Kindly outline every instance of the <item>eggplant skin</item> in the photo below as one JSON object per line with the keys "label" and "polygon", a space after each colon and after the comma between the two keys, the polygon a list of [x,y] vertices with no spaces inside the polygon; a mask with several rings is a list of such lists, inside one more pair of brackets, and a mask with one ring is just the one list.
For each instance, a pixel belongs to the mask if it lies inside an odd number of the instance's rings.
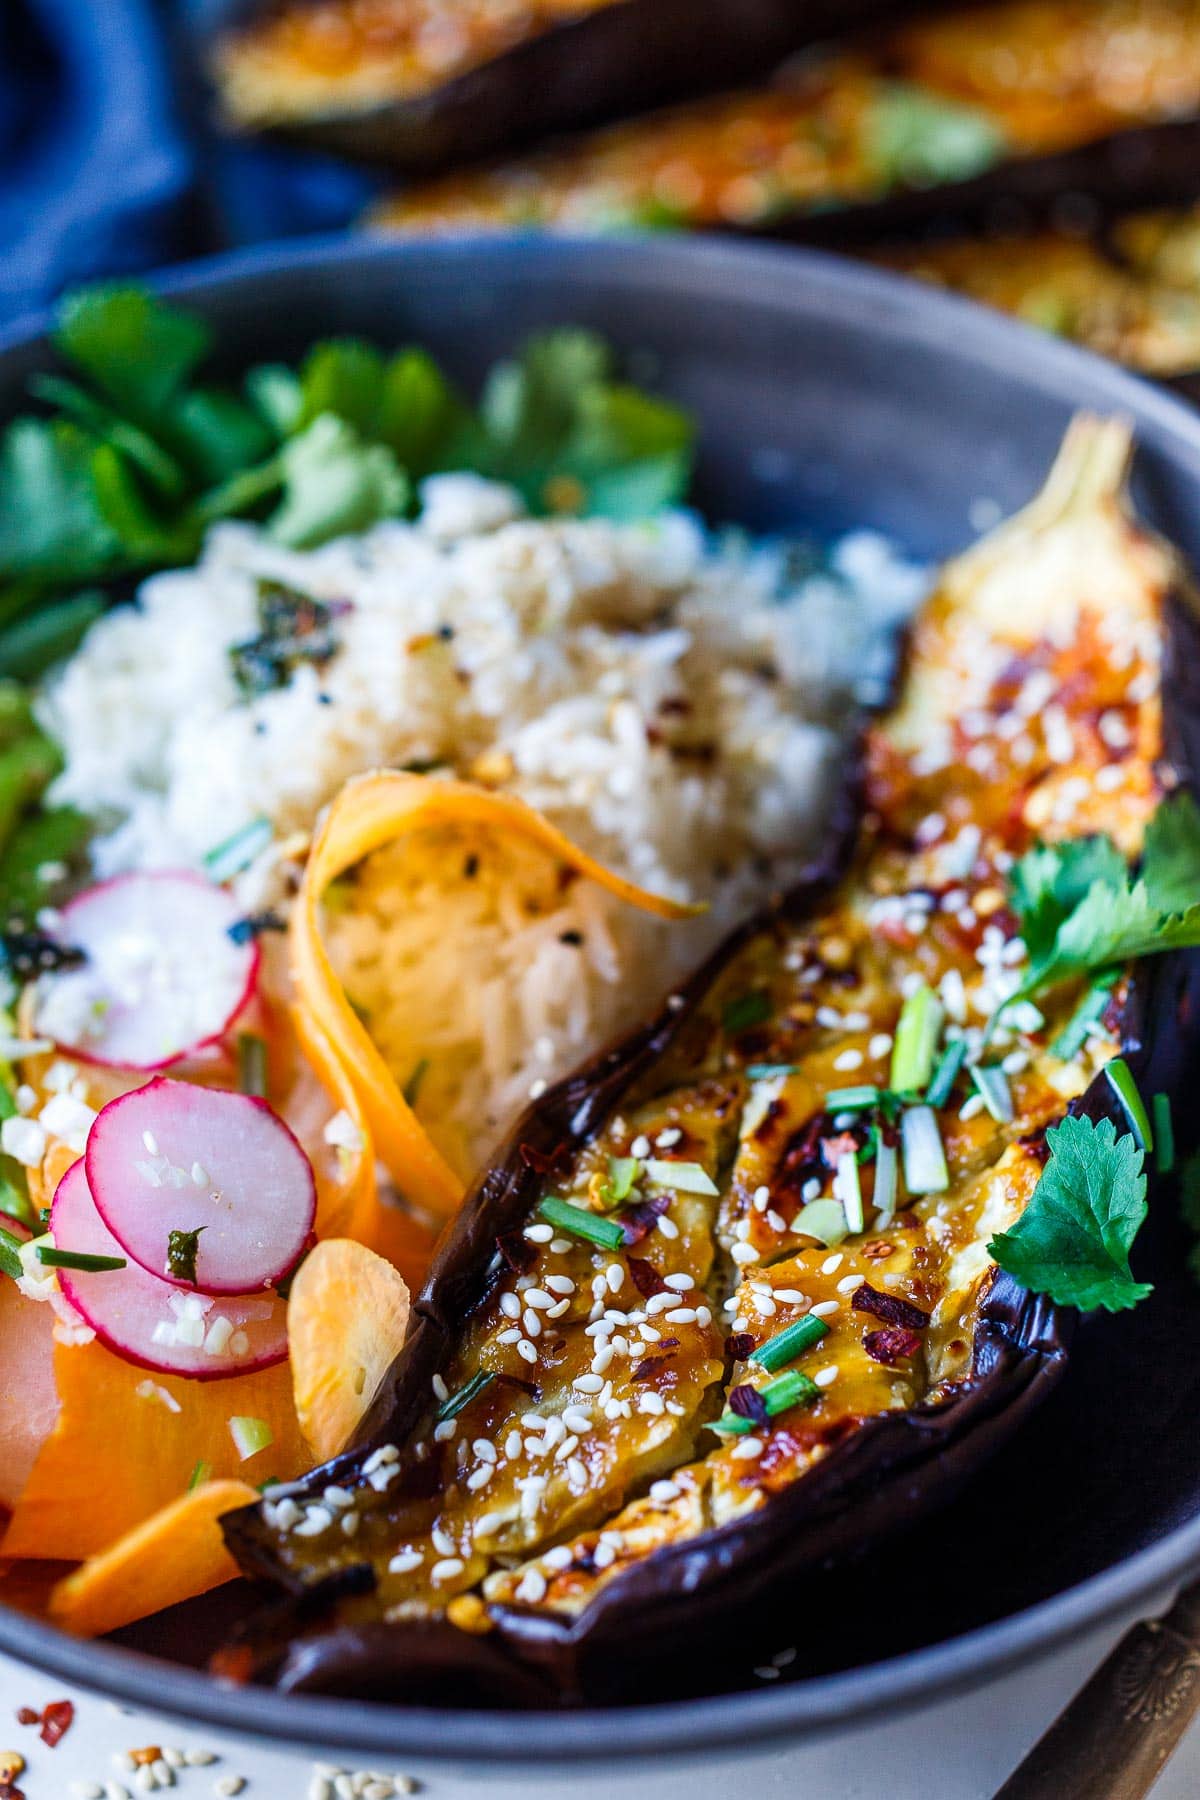
{"label": "eggplant skin", "polygon": [[[286,70],[272,70],[277,92],[256,93],[256,61],[271,54],[269,27],[284,9],[277,5],[238,9],[233,26],[218,36],[209,62],[228,123],[240,129],[266,129],[290,140],[409,173],[426,173],[751,79],[799,48],[831,34],[875,23],[912,10],[909,0],[599,0],[581,0],[578,13],[537,30],[443,81],[434,76],[426,87],[365,102],[339,98],[334,76],[323,101],[285,100]],[[320,0],[300,0],[286,11],[304,13]],[[350,0],[338,0],[327,12],[351,12]]]}
{"label": "eggplant skin", "polygon": [[[285,1689],[524,1706],[631,1698],[645,1691],[664,1655],[693,1653],[783,1582],[794,1584],[819,1566],[856,1556],[948,1501],[1012,1435],[1063,1375],[1076,1317],[996,1271],[978,1307],[968,1369],[936,1400],[846,1423],[821,1460],[750,1515],[648,1555],[601,1588],[575,1617],[493,1602],[485,1636],[437,1622],[385,1625],[373,1618],[357,1624],[340,1602],[371,1569],[350,1563],[323,1586],[308,1586],[281,1564],[261,1507],[244,1508],[222,1520],[227,1542],[244,1570],[289,1590],[264,1619],[250,1621],[237,1648],[217,1666]],[[858,783],[849,781],[840,796],[829,858],[765,914],[737,930],[682,991],[682,1001],[552,1090],[521,1122],[508,1149],[478,1184],[440,1246],[428,1283],[414,1306],[409,1338],[365,1420],[356,1447],[305,1480],[314,1494],[362,1462],[370,1446],[405,1441],[428,1414],[430,1385],[494,1280],[495,1239],[525,1220],[544,1180],[537,1162],[578,1149],[653,1076],[683,1058],[703,1000],[728,963],[778,917],[805,918],[831,896],[848,866],[860,806]],[[1170,1096],[1186,1151],[1200,1054],[1200,952],[1167,954],[1136,967],[1127,984],[1117,1032],[1140,1091]],[[1200,622],[1180,590],[1167,596],[1163,618],[1162,749],[1178,782],[1200,794]],[[1110,1084],[1101,1073],[1069,1110],[1127,1127]]]}

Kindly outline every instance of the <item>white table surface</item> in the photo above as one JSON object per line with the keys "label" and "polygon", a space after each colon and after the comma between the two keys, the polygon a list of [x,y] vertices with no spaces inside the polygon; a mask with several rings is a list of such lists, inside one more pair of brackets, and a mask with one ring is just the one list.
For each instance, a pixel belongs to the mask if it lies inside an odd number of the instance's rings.
{"label": "white table surface", "polygon": [[[756,1800],[877,1800],[882,1792],[892,1800],[989,1800],[995,1789],[1110,1647],[1113,1632],[966,1697],[935,1704],[921,1715],[809,1745],[739,1761],[739,1783],[753,1784]],[[216,1753],[217,1761],[179,1769],[172,1792],[181,1800],[211,1800],[229,1776],[243,1778],[245,1800],[307,1800],[314,1785],[314,1756],[281,1751],[151,1716],[121,1712],[103,1699],[64,1689],[54,1680],[0,1657],[0,1750],[20,1749],[29,1764],[19,1783],[28,1800],[75,1800],[73,1784],[117,1782],[136,1800],[143,1790],[112,1759],[135,1747],[154,1744]],[[712,1757],[683,1768],[655,1765],[568,1773],[572,1800],[611,1800],[617,1783],[637,1800],[701,1800],[730,1794],[730,1765]],[[383,1765],[381,1773],[407,1776],[432,1800],[528,1800],[541,1784],[532,1776],[491,1775],[487,1770],[405,1759],[399,1766]],[[1165,1768],[1153,1791],[1155,1800],[1195,1800],[1200,1790],[1200,1721]],[[70,1733],[53,1752],[41,1746],[35,1730],[16,1725],[15,1710],[69,1697],[78,1708]],[[328,1761],[341,1770],[354,1766],[332,1752]],[[566,1770],[548,1771],[561,1780]]]}

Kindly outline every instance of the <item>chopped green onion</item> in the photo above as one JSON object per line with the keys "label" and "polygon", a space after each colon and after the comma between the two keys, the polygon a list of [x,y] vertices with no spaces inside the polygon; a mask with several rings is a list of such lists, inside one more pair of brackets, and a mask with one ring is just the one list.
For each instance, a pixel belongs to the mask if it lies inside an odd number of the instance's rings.
{"label": "chopped green onion", "polygon": [[791,1063],[752,1063],[746,1066],[746,1075],[752,1081],[789,1076],[797,1072],[798,1065]]}
{"label": "chopped green onion", "polygon": [[40,1243],[36,1251],[36,1260],[44,1266],[70,1269],[85,1272],[109,1272],[121,1270],[128,1266],[126,1258],[75,1252]]}
{"label": "chopped green onion", "polygon": [[966,1055],[966,1042],[962,1038],[948,1043],[938,1063],[925,1094],[925,1104],[936,1110],[943,1108],[949,1100]]}
{"label": "chopped green onion", "polygon": [[848,1234],[848,1227],[843,1207],[836,1200],[827,1197],[815,1200],[804,1206],[793,1221],[793,1232],[813,1237],[826,1246],[834,1246],[843,1241]]}
{"label": "chopped green onion", "polygon": [[1157,1171],[1163,1174],[1170,1173],[1175,1164],[1175,1146],[1173,1120],[1169,1096],[1160,1092],[1153,1095],[1152,1106]]}
{"label": "chopped green onion", "polygon": [[1051,1046],[1051,1054],[1065,1062],[1077,1056],[1095,1027],[1099,1025],[1107,1007],[1116,976],[1114,972],[1109,972],[1094,981]]}
{"label": "chopped green onion", "polygon": [[212,880],[219,884],[226,882],[248,867],[272,840],[274,834],[271,822],[264,817],[258,817],[242,827],[207,853],[203,859],[205,869]]}
{"label": "chopped green onion", "polygon": [[189,1479],[187,1491],[191,1492],[209,1480],[212,1473],[212,1464],[202,1460],[196,1463]]}
{"label": "chopped green onion", "polygon": [[463,1386],[441,1403],[436,1414],[436,1421],[441,1422],[454,1418],[495,1381],[496,1377],[492,1371],[478,1370]]}
{"label": "chopped green onion", "polygon": [[1123,1058],[1116,1057],[1106,1064],[1105,1073],[1123,1109],[1131,1131],[1139,1148],[1146,1152],[1154,1150],[1154,1133],[1142,1099],[1127,1063]]}
{"label": "chopped green onion", "polygon": [[429,1068],[429,1059],[422,1057],[416,1064],[404,1085],[402,1093],[405,1102],[411,1108],[416,1105],[422,1083]]}
{"label": "chopped green onion", "polygon": [[540,1216],[549,1223],[585,1240],[608,1249],[616,1249],[624,1245],[625,1239],[624,1228],[615,1221],[590,1213],[556,1196],[546,1196],[537,1208]]}
{"label": "chopped green onion", "polygon": [[691,1193],[712,1197],[718,1195],[719,1191],[716,1185],[700,1164],[692,1162],[651,1159],[644,1164],[645,1180],[653,1186],[670,1188],[677,1192]]}
{"label": "chopped green onion", "polygon": [[860,1176],[857,1155],[852,1152],[839,1155],[832,1193],[841,1203],[849,1232],[856,1233],[863,1231],[864,1218]]}
{"label": "chopped green onion", "polygon": [[923,984],[905,999],[896,1030],[892,1052],[890,1085],[894,1091],[923,1091],[929,1082],[944,1020],[944,1010],[940,1001],[928,985]]}
{"label": "chopped green onion", "polygon": [[885,1091],[876,1086],[862,1085],[833,1090],[826,1094],[825,1109],[832,1113],[866,1110],[879,1105],[884,1096]]}
{"label": "chopped green onion", "polygon": [[268,1084],[267,1043],[260,1035],[250,1032],[239,1032],[237,1036],[237,1048],[240,1089],[245,1095],[266,1099]]}
{"label": "chopped green onion", "polygon": [[936,1116],[930,1107],[923,1105],[907,1109],[901,1116],[901,1138],[905,1184],[910,1194],[919,1195],[944,1191],[948,1185],[949,1176]]}
{"label": "chopped green onion", "polygon": [[199,1245],[199,1237],[206,1227],[198,1227],[192,1230],[170,1229],[168,1235],[167,1272],[176,1279],[196,1284],[196,1263]]}
{"label": "chopped green onion", "polygon": [[898,1164],[897,1147],[886,1142],[881,1135],[877,1148],[873,1202],[878,1212],[877,1225],[889,1223],[894,1215],[896,1199]]}
{"label": "chopped green onion", "polygon": [[33,1229],[37,1226],[37,1215],[28,1195],[4,1172],[2,1159],[0,1161],[0,1215],[5,1215]]}
{"label": "chopped green onion", "polygon": [[1014,1105],[1008,1080],[1004,1070],[997,1065],[984,1066],[974,1065],[969,1070],[974,1085],[991,1117],[999,1123],[1010,1123],[1014,1117]]}
{"label": "chopped green onion", "polygon": [[26,1273],[20,1256],[21,1240],[0,1226],[0,1272],[14,1280],[18,1280]]}
{"label": "chopped green onion", "polygon": [[823,1319],[808,1314],[781,1331],[750,1353],[750,1359],[769,1372],[779,1369],[816,1344],[828,1333],[829,1328]]}
{"label": "chopped green onion", "polygon": [[608,1159],[608,1174],[604,1192],[604,1197],[607,1203],[615,1206],[628,1199],[637,1181],[641,1167],[639,1159],[628,1157],[610,1157]]}
{"label": "chopped green onion", "polygon": [[274,1441],[272,1427],[264,1420],[255,1416],[231,1416],[228,1422],[230,1432],[240,1460],[245,1462],[271,1445]]}
{"label": "chopped green onion", "polygon": [[[820,1398],[821,1390],[811,1378],[798,1370],[787,1370],[759,1390],[769,1417],[777,1416],[799,1405],[812,1405]],[[747,1435],[756,1429],[755,1421],[727,1411],[707,1428],[725,1435]]]}
{"label": "chopped green onion", "polygon": [[732,1035],[763,1022],[769,1017],[771,1006],[769,994],[760,989],[739,996],[727,1003],[722,1014],[724,1029]]}

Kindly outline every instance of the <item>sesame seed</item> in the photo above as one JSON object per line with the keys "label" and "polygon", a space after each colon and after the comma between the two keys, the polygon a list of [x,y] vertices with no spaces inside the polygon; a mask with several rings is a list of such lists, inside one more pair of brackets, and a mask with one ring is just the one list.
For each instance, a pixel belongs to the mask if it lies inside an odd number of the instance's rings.
{"label": "sesame seed", "polygon": [[681,1293],[691,1290],[695,1285],[694,1279],[690,1274],[682,1273],[666,1275],[664,1280],[667,1287]]}
{"label": "sesame seed", "polygon": [[508,1433],[505,1442],[504,1449],[506,1458],[511,1461],[520,1456],[522,1449],[522,1439],[519,1431],[513,1430]]}
{"label": "sesame seed", "polygon": [[831,1365],[817,1372],[813,1378],[816,1384],[821,1387],[827,1387],[835,1381],[839,1372],[836,1365]]}
{"label": "sesame seed", "polygon": [[820,1196],[822,1189],[822,1182],[816,1178],[811,1178],[802,1186],[801,1197],[806,1202],[810,1202]]}
{"label": "sesame seed", "polygon": [[672,1127],[659,1133],[656,1142],[656,1147],[661,1150],[667,1150],[676,1146],[681,1140],[683,1134],[681,1130]]}
{"label": "sesame seed", "polygon": [[609,1265],[605,1272],[605,1278],[608,1289],[611,1293],[616,1294],[620,1292],[624,1284],[625,1276],[625,1271],[622,1265],[614,1263]]}
{"label": "sesame seed", "polygon": [[830,1275],[834,1274],[844,1261],[844,1256],[840,1253],[835,1253],[824,1260],[820,1266],[821,1274]]}
{"label": "sesame seed", "polygon": [[600,1542],[593,1551],[592,1560],[595,1567],[602,1570],[609,1568],[616,1559],[616,1552],[611,1545]]}
{"label": "sesame seed", "polygon": [[574,1456],[567,1460],[566,1471],[570,1483],[573,1489],[580,1489],[587,1485],[587,1471],[579,1458]]}
{"label": "sesame seed", "polygon": [[537,1352],[533,1344],[526,1339],[521,1339],[517,1346],[518,1353],[527,1363],[535,1364],[537,1360]]}
{"label": "sesame seed", "polygon": [[541,1335],[542,1326],[537,1312],[531,1309],[526,1309],[522,1317],[522,1324],[527,1338],[536,1339]]}
{"label": "sesame seed", "polygon": [[501,1295],[499,1303],[501,1312],[507,1317],[514,1319],[519,1318],[521,1311],[521,1304],[516,1294],[510,1291],[506,1291]]}
{"label": "sesame seed", "polygon": [[553,1229],[550,1225],[538,1223],[524,1227],[523,1235],[525,1239],[536,1244],[549,1243],[554,1235]]}
{"label": "sesame seed", "polygon": [[764,1446],[762,1440],[752,1435],[741,1439],[733,1446],[732,1457],[737,1460],[756,1460],[761,1454]]}
{"label": "sesame seed", "polygon": [[145,1130],[142,1134],[142,1139],[143,1145],[148,1155],[153,1156],[159,1156],[159,1148],[157,1140],[149,1130]]}
{"label": "sesame seed", "polygon": [[649,1157],[651,1147],[649,1138],[643,1134],[639,1134],[633,1141],[630,1147],[630,1155],[636,1159],[644,1159]]}
{"label": "sesame seed", "polygon": [[545,1286],[555,1294],[568,1296],[576,1292],[576,1284],[567,1276],[556,1274],[551,1274],[545,1278]]}
{"label": "sesame seed", "polygon": [[669,1240],[678,1239],[679,1233],[678,1227],[668,1216],[664,1215],[657,1220],[657,1229],[661,1235]]}
{"label": "sesame seed", "polygon": [[465,1566],[461,1558],[451,1556],[443,1559],[435,1563],[431,1570],[431,1579],[438,1583],[454,1579],[462,1573]]}
{"label": "sesame seed", "polygon": [[959,1110],[959,1116],[961,1120],[968,1121],[983,1111],[985,1103],[981,1095],[974,1093],[967,1098]]}
{"label": "sesame seed", "polygon": [[810,1309],[812,1316],[820,1318],[828,1317],[839,1310],[839,1303],[834,1300],[827,1300],[812,1305]]}
{"label": "sesame seed", "polygon": [[242,1792],[246,1785],[246,1781],[244,1777],[234,1774],[230,1774],[218,1778],[214,1783],[213,1792],[221,1800],[231,1800]]}
{"label": "sesame seed", "polygon": [[856,1274],[850,1274],[840,1280],[837,1284],[837,1292],[844,1294],[854,1291],[860,1284],[860,1277]]}
{"label": "sesame seed", "polygon": [[449,1398],[449,1390],[444,1378],[440,1373],[435,1373],[432,1378],[431,1384],[434,1395],[443,1402]]}
{"label": "sesame seed", "polygon": [[530,1568],[525,1573],[515,1592],[515,1596],[518,1600],[535,1604],[544,1599],[547,1589],[547,1584],[541,1572],[535,1568]]}
{"label": "sesame seed", "polygon": [[695,1308],[682,1307],[669,1310],[665,1315],[666,1322],[674,1324],[691,1324],[696,1322],[697,1313]]}
{"label": "sesame seed", "polygon": [[457,1429],[457,1420],[453,1418],[435,1424],[433,1435],[435,1442],[443,1442],[452,1441],[456,1435]]}
{"label": "sesame seed", "polygon": [[681,1490],[674,1481],[663,1479],[652,1483],[649,1490],[649,1498],[659,1504],[667,1504],[680,1497]]}
{"label": "sesame seed", "polygon": [[599,1376],[591,1373],[576,1377],[573,1385],[578,1390],[585,1393],[599,1393],[604,1385]]}
{"label": "sesame seed", "polygon": [[424,1553],[418,1550],[410,1548],[397,1553],[390,1560],[388,1566],[389,1572],[397,1574],[409,1573],[420,1567],[424,1561]]}
{"label": "sesame seed", "polygon": [[731,1257],[738,1264],[744,1266],[756,1263],[760,1260],[758,1251],[751,1245],[743,1241],[735,1243],[731,1250]]}

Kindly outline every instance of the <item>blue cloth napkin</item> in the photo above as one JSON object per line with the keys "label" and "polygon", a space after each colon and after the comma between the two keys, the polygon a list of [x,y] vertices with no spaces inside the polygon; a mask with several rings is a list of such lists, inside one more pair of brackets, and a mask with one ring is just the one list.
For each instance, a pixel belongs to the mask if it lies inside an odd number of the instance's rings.
{"label": "blue cloth napkin", "polygon": [[13,326],[79,281],[123,275],[233,245],[336,228],[355,218],[379,184],[375,179],[329,159],[223,139],[212,129],[200,69],[199,42],[220,16],[228,0],[179,0],[173,5],[146,0],[0,0],[0,326]]}

